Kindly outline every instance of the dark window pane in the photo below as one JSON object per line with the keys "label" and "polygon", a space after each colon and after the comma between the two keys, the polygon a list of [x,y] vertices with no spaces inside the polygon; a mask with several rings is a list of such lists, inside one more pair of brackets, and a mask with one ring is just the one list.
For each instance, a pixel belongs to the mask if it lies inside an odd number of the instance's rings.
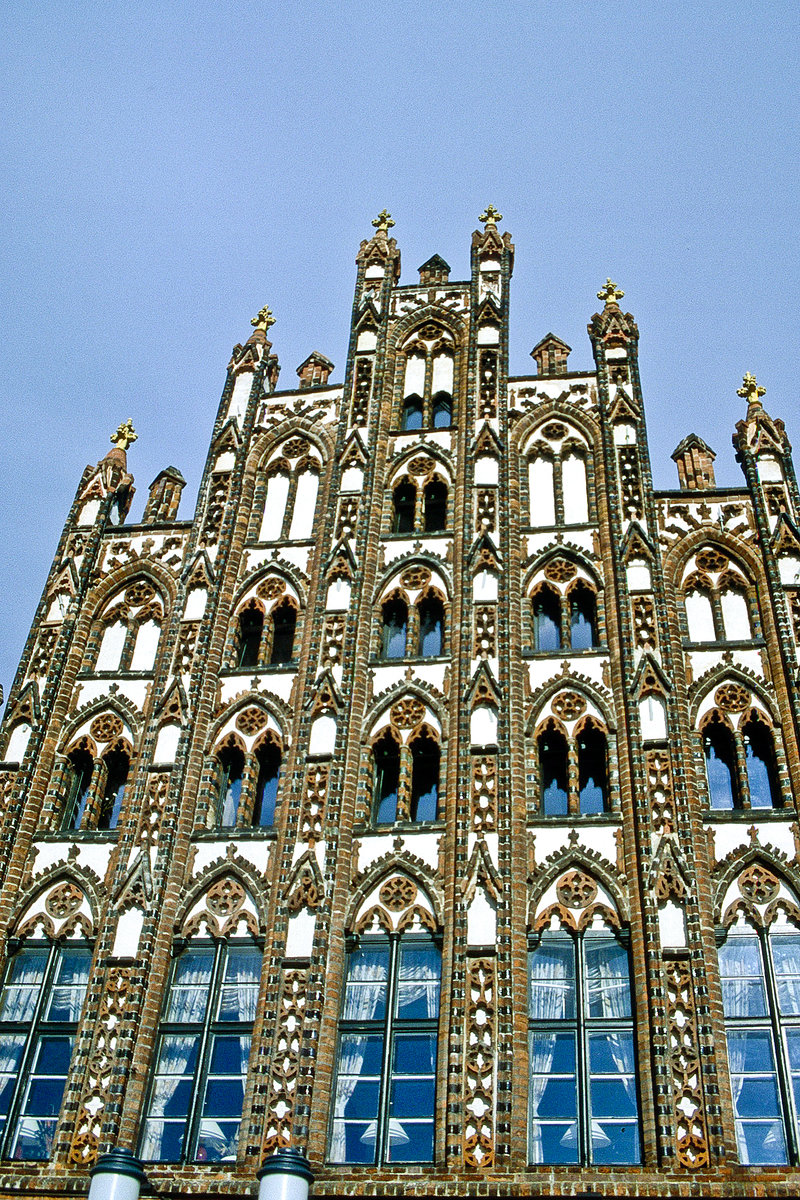
{"label": "dark window pane", "polygon": [[538,745],[540,784],[543,810],[546,815],[566,815],[568,811],[568,751],[566,739],[560,731],[553,729],[547,729],[539,736]]}
{"label": "dark window pane", "polygon": [[624,1164],[637,1164],[640,1160],[638,1123],[632,1121],[611,1123],[592,1120],[591,1125],[591,1147],[592,1161],[597,1164],[619,1163]]}
{"label": "dark window pane", "polygon": [[705,726],[704,741],[708,787],[711,807],[717,809],[729,809],[741,807],[736,780],[735,749],[732,732],[720,722],[712,721]]}
{"label": "dark window pane", "polygon": [[254,823],[257,827],[270,827],[274,824],[281,764],[280,751],[276,745],[269,743],[256,751],[258,770],[255,804],[253,809]]}
{"label": "dark window pane", "polygon": [[402,421],[402,430],[412,430],[421,429],[423,424],[423,403],[421,398],[417,395],[411,395],[405,399],[403,408]]}
{"label": "dark window pane", "polygon": [[292,660],[297,615],[295,607],[288,603],[281,603],[274,609],[271,616],[273,627],[272,645],[270,659],[271,664],[287,663]]}
{"label": "dark window pane", "polygon": [[258,664],[261,639],[263,634],[264,616],[260,609],[246,609],[240,614],[239,621],[237,663],[237,667],[250,667]]}
{"label": "dark window pane", "polygon": [[91,958],[91,952],[87,950],[61,951],[52,990],[46,1008],[45,1019],[49,1021],[68,1022],[76,1023],[79,1019],[88,983]]}
{"label": "dark window pane", "polygon": [[542,652],[553,652],[561,649],[561,617],[560,600],[558,596],[548,588],[544,588],[538,592],[533,601],[535,649]]}

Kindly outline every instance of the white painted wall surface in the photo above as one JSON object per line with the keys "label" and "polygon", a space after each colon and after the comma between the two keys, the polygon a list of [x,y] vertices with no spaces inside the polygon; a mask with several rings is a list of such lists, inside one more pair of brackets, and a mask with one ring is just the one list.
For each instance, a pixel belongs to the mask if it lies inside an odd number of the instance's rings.
{"label": "white painted wall surface", "polygon": [[274,541],[280,539],[289,487],[289,476],[282,472],[271,477],[268,482],[264,512],[259,537],[259,541]]}
{"label": "white painted wall surface", "polygon": [[426,359],[421,355],[413,354],[407,359],[405,373],[404,396],[415,394],[422,396],[424,389]]}
{"label": "white painted wall surface", "polygon": [[711,642],[716,641],[711,600],[704,592],[691,591],[686,595],[685,606],[690,640],[694,642]]}
{"label": "white painted wall surface", "polygon": [[108,671],[118,669],[122,652],[127,633],[127,627],[119,620],[106,627],[104,632],[96,664],[96,671]]}
{"label": "white painted wall surface", "polygon": [[473,710],[470,720],[470,733],[471,743],[476,746],[488,746],[497,744],[497,733],[498,719],[496,710],[492,707],[485,705],[480,705]]}
{"label": "white painted wall surface", "polygon": [[289,535],[290,539],[297,540],[309,539],[312,535],[317,495],[319,486],[319,477],[316,472],[306,471],[299,475]]}
{"label": "white painted wall surface", "polygon": [[555,524],[555,512],[553,478],[553,462],[544,458],[535,458],[529,463],[530,525],[550,526]]}
{"label": "white painted wall surface", "polygon": [[581,524],[588,521],[588,503],[585,460],[580,456],[572,454],[566,457],[562,463],[562,482],[565,517],[566,524]]}
{"label": "white painted wall surface", "polygon": [[331,715],[323,715],[316,718],[312,724],[309,742],[309,753],[313,755],[331,755],[334,751],[337,728],[336,720]]}
{"label": "white painted wall surface", "polygon": [[160,636],[160,626],[153,620],[148,620],[139,627],[133,653],[130,670],[135,671],[148,671],[153,669]]}
{"label": "white painted wall surface", "polygon": [[22,762],[31,734],[31,726],[24,722],[17,725],[13,730],[9,740],[5,761],[9,762],[18,763]]}
{"label": "white painted wall surface", "polygon": [[728,590],[721,593],[720,600],[722,611],[725,634],[727,640],[751,640],[752,632],[747,601],[746,597],[740,592],[733,590]]}

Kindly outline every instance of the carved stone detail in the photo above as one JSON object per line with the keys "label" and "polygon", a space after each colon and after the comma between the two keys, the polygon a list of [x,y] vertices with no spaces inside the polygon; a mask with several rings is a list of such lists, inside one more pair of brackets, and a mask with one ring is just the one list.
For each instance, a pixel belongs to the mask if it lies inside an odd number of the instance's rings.
{"label": "carved stone detail", "polygon": [[675,816],[672,775],[669,754],[663,750],[649,750],[645,757],[648,785],[648,792],[651,808],[653,827],[657,833],[666,834],[673,832]]}
{"label": "carved stone detail", "polygon": [[104,1113],[111,1099],[112,1068],[125,1014],[132,968],[111,968],[105,982],[86,1075],[86,1086],[81,1098],[68,1157],[70,1163],[85,1169],[93,1165],[97,1158]]}
{"label": "carved stone detail", "polygon": [[322,839],[324,810],[329,777],[329,765],[325,763],[312,763],[307,768],[300,820],[300,838],[313,846],[317,840]]}
{"label": "carved stone detail", "polygon": [[323,668],[341,664],[342,658],[342,647],[345,624],[345,615],[341,613],[326,614],[323,631],[321,664]]}
{"label": "carved stone detail", "polygon": [[199,622],[185,622],[180,626],[176,652],[176,670],[182,674],[190,674],[192,666],[200,627]]}
{"label": "carved stone detail", "polygon": [[336,538],[351,537],[355,535],[358,516],[359,496],[344,496],[340,502],[339,511],[336,528]]}
{"label": "carved stone detail", "polygon": [[419,565],[408,568],[401,574],[401,582],[403,587],[411,591],[416,591],[421,589],[430,582],[431,576],[430,570],[426,567]]}
{"label": "carved stone detail", "polygon": [[57,920],[64,920],[78,910],[83,900],[83,895],[80,889],[71,882],[65,881],[52,891],[45,900],[45,909],[48,914]]}
{"label": "carved stone detail", "polygon": [[236,728],[246,736],[250,737],[255,735],[267,725],[268,721],[267,716],[262,709],[255,707],[249,707],[237,716],[235,723]]}
{"label": "carved stone detail", "polygon": [[495,1155],[495,1124],[496,1090],[495,1081],[496,999],[495,964],[493,960],[481,958],[470,962],[467,984],[468,1004],[466,1018],[465,1053],[465,1088],[463,1130],[463,1155],[465,1167],[485,1171],[493,1166]]}
{"label": "carved stone detail", "polygon": [[591,877],[577,869],[568,872],[559,879],[556,890],[559,901],[568,908],[581,909],[586,907],[593,902],[597,894],[597,885]]}
{"label": "carved stone detail", "polygon": [[296,914],[304,908],[315,910],[319,908],[322,898],[315,878],[310,868],[305,866],[300,877],[287,901],[287,909],[292,914]]}
{"label": "carved stone detail", "polygon": [[641,519],[643,511],[637,452],[636,447],[620,446],[618,454],[621,497],[623,513],[628,520]]}
{"label": "carved stone detail", "polygon": [[425,706],[420,700],[413,698],[407,698],[397,702],[390,710],[390,721],[398,729],[412,729],[421,722],[425,714]]}
{"label": "carved stone detail", "polygon": [[474,610],[474,644],[473,653],[476,658],[486,659],[497,654],[496,633],[496,621],[497,611],[495,605],[477,605]]}
{"label": "carved stone detail", "polygon": [[408,464],[408,471],[412,474],[419,477],[428,477],[433,473],[435,466],[435,462],[431,457],[424,455],[418,455]]}
{"label": "carved stone detail", "polygon": [[578,693],[571,691],[565,691],[558,694],[551,703],[552,711],[563,720],[567,722],[575,721],[586,709],[586,699]]}
{"label": "carved stone detail", "polygon": [[123,722],[118,716],[112,713],[107,713],[99,716],[93,721],[90,727],[90,732],[93,738],[102,743],[110,742],[119,737],[123,732]]}
{"label": "carved stone detail", "polygon": [[752,863],[739,877],[738,886],[742,895],[753,903],[760,905],[766,904],[775,899],[779,893],[780,887],[779,881],[771,871],[760,863]]}
{"label": "carved stone detail", "polygon": [[635,596],[632,603],[634,639],[637,647],[644,649],[655,649],[657,645],[657,630],[654,605],[652,599],[646,596]]}
{"label": "carved stone detail", "polygon": [[496,400],[498,372],[498,358],[496,350],[484,350],[481,355],[479,377],[479,416],[488,420],[497,416],[497,404]]}
{"label": "carved stone detail", "polygon": [[215,883],[209,890],[206,899],[206,905],[210,912],[216,916],[226,920],[240,911],[246,899],[244,890],[236,880],[229,878],[225,878]]}
{"label": "carved stone detail", "polygon": [[140,607],[146,604],[153,599],[156,593],[154,588],[147,580],[138,580],[125,590],[125,600],[127,604],[134,608]]}
{"label": "carved stone detail", "polygon": [[496,809],[497,787],[497,771],[496,758],[492,756],[476,756],[473,760],[471,798],[471,827],[476,831],[492,831],[496,830],[497,814]]}
{"label": "carved stone detail", "polygon": [[30,674],[36,676],[45,676],[58,638],[58,629],[45,627],[40,634],[36,649],[31,659]]}
{"label": "carved stone detail", "polygon": [[263,599],[270,601],[276,599],[285,593],[286,589],[286,582],[281,578],[276,576],[272,576],[260,583],[256,590],[258,596]]}
{"label": "carved stone detail", "polygon": [[666,962],[664,971],[666,990],[669,1045],[669,1061],[672,1078],[677,1159],[681,1166],[694,1170],[707,1166],[709,1159],[696,1026],[696,1018],[693,987],[689,965],[680,959]]}
{"label": "carved stone detail", "polygon": [[383,885],[379,894],[381,902],[392,912],[400,912],[413,903],[417,896],[418,889],[410,879],[400,876],[394,876]]}
{"label": "carved stone detail", "polygon": [[[261,1055],[268,1060],[269,1077],[267,1090],[264,1149],[264,1157],[290,1145],[299,1071],[300,1051],[307,1001],[308,970],[285,970],[282,977],[278,1007],[276,1040],[274,1050],[266,1042],[261,1048]],[[254,1104],[254,1132],[260,1128],[260,1115],[257,1111],[258,1099]]]}
{"label": "carved stone detail", "polygon": [[564,558],[556,558],[547,563],[544,570],[544,574],[547,579],[559,583],[565,583],[574,578],[577,574],[577,569],[575,564]]}
{"label": "carved stone detail", "polygon": [[143,813],[138,838],[139,843],[148,847],[156,845],[158,838],[162,813],[168,794],[170,777],[168,772],[152,772],[147,782],[146,806]]}
{"label": "carved stone detail", "polygon": [[476,502],[476,523],[479,530],[486,531],[494,531],[496,527],[496,508],[497,504],[496,489],[492,488],[482,488],[477,491]]}
{"label": "carved stone detail", "polygon": [[355,381],[353,397],[351,408],[351,422],[355,425],[367,425],[368,409],[371,392],[372,376],[372,361],[367,358],[359,358],[356,363]]}
{"label": "carved stone detail", "polygon": [[731,712],[742,712],[750,705],[750,693],[743,685],[731,682],[722,685],[715,691],[715,702],[721,710]]}
{"label": "carved stone detail", "polygon": [[714,573],[723,571],[729,566],[729,559],[721,552],[714,548],[707,547],[698,552],[695,559],[697,567],[702,570]]}
{"label": "carved stone detail", "polygon": [[298,459],[308,451],[308,443],[302,438],[295,437],[287,440],[281,448],[283,454],[290,460]]}

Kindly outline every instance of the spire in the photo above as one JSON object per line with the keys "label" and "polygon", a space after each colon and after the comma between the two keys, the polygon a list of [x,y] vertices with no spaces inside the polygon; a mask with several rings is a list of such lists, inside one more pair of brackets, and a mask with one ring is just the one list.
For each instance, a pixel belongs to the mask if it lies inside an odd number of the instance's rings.
{"label": "spire", "polygon": [[[388,236],[388,230],[396,225],[387,209],[383,209],[371,222],[376,231],[370,240],[362,240],[356,260],[357,264],[364,264],[366,270],[372,274],[367,276],[377,279],[380,275],[384,275],[387,262],[392,261],[392,275],[395,282],[400,278],[400,256],[395,239]],[[384,269],[378,272],[379,265]]]}
{"label": "spire", "polygon": [[698,434],[691,433],[681,441],[671,455],[677,466],[681,490],[704,490],[713,489],[715,485],[714,466],[715,453]]}

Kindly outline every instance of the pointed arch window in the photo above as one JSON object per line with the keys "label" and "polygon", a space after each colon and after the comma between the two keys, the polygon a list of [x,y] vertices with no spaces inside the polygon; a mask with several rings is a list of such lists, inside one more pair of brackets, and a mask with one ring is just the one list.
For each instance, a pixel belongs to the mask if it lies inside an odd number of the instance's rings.
{"label": "pointed arch window", "polygon": [[241,800],[245,765],[245,757],[243,751],[236,745],[223,747],[219,754],[220,776],[218,807],[218,824],[222,827],[233,827],[237,825]]}
{"label": "pointed arch window", "polygon": [[535,738],[535,751],[538,768],[538,780],[537,813],[546,816],[593,816],[613,811],[613,806],[609,778],[609,751],[606,731],[595,717],[586,716],[570,736],[553,717],[549,717]]}
{"label": "pointed arch window", "polygon": [[321,464],[304,440],[292,438],[283,447],[289,457],[283,457],[273,461],[268,468],[264,501],[263,514],[258,534],[259,542],[270,542],[284,540],[308,540],[313,536],[319,487]]}
{"label": "pointed arch window", "polygon": [[421,338],[407,349],[403,387],[403,400],[401,414],[401,427],[405,432],[425,428],[447,428],[451,427],[454,387],[454,359],[453,348],[441,342],[442,331],[431,324],[420,331]]}
{"label": "pointed arch window", "polygon": [[609,807],[607,748],[605,735],[592,719],[584,723],[576,738],[579,782],[579,810],[582,815],[598,814],[607,811]]}
{"label": "pointed arch window", "polygon": [[297,609],[290,600],[284,600],[273,608],[270,614],[271,627],[271,643],[270,660],[271,664],[287,663],[292,661],[297,617]]}
{"label": "pointed arch window", "polygon": [[534,448],[528,460],[529,520],[531,526],[545,528],[586,524],[590,520],[588,490],[587,449],[570,441],[561,445],[560,449],[541,443]]}
{"label": "pointed arch window", "polygon": [[147,1161],[235,1162],[236,1158],[262,963],[262,953],[250,940],[205,944],[195,941],[174,960],[159,1034],[139,1154]]}
{"label": "pointed arch window", "polygon": [[390,733],[386,732],[376,743],[373,749],[374,771],[374,819],[377,824],[393,823],[397,820],[400,783],[401,759],[399,744]]}
{"label": "pointed arch window", "polygon": [[415,521],[417,494],[416,486],[408,479],[402,481],[394,488],[393,495],[394,514],[393,525],[393,531],[397,533],[413,532],[415,527]]}
{"label": "pointed arch window", "polygon": [[787,924],[759,930],[742,920],[730,929],[718,953],[736,1134],[740,1162],[745,1165],[793,1163],[800,1161],[798,1146],[798,1117],[797,1098],[800,1094],[800,930]]}
{"label": "pointed arch window", "polygon": [[448,492],[446,484],[440,480],[434,479],[427,483],[424,488],[424,532],[438,532],[446,529]]}
{"label": "pointed arch window", "polygon": [[438,743],[424,730],[419,736],[412,740],[410,747],[412,762],[411,789],[411,820],[415,822],[436,821],[438,814],[438,800],[440,769],[440,749]]}
{"label": "pointed arch window", "polygon": [[561,608],[560,597],[555,590],[546,585],[541,585],[533,597],[534,644],[535,649],[540,652],[554,652],[561,649]]}
{"label": "pointed arch window", "polygon": [[238,631],[236,665],[241,668],[256,667],[259,662],[261,644],[264,628],[264,613],[260,606],[252,603],[240,612],[238,620]]}
{"label": "pointed arch window", "polygon": [[567,815],[569,792],[568,745],[565,734],[551,724],[543,730],[537,738],[541,803],[542,812],[546,815],[553,816]]}
{"label": "pointed arch window", "polygon": [[274,824],[278,801],[282,759],[281,748],[274,734],[268,732],[251,752],[246,753],[237,742],[232,741],[219,749],[214,762],[217,796],[214,826],[224,829],[241,828],[270,828]]}
{"label": "pointed arch window", "polygon": [[73,944],[59,946],[43,942],[27,942],[8,962],[0,998],[0,1158],[44,1161],[50,1159],[78,1026],[88,984],[92,950]]}
{"label": "pointed arch window", "polygon": [[427,595],[418,602],[417,607],[419,626],[418,655],[422,657],[438,657],[443,653],[444,630],[444,606],[440,598],[434,595]]}
{"label": "pointed arch window", "polygon": [[583,933],[545,932],[533,943],[529,956],[529,1054],[530,1072],[529,1159],[534,1164],[638,1164],[641,1156],[629,959],[627,948],[613,933],[591,928]]}
{"label": "pointed arch window", "polygon": [[131,749],[123,739],[117,739],[107,747],[102,757],[96,758],[89,747],[93,744],[85,737],[67,756],[64,766],[62,793],[64,797],[63,816],[63,828],[75,830],[98,830],[109,831],[117,828],[121,814],[131,766]]}
{"label": "pointed arch window", "polygon": [[734,728],[718,710],[713,710],[705,719],[702,730],[709,801],[712,810],[748,810],[752,808],[782,808],[784,803],[780,783],[773,729],[755,709],[745,713],[738,727]]}
{"label": "pointed arch window", "polygon": [[253,812],[255,826],[263,828],[273,826],[275,820],[281,765],[281,755],[278,746],[270,740],[256,749],[255,754],[257,770],[255,800]]}
{"label": "pointed arch window", "polygon": [[99,673],[122,672],[152,673],[156,660],[164,616],[161,600],[149,579],[141,577],[126,584],[124,592],[108,602],[88,652],[90,661],[93,654],[91,646],[95,645],[94,670]]}
{"label": "pointed arch window", "polygon": [[[696,643],[749,641],[753,640],[753,599],[747,581],[738,571],[728,568],[714,578],[704,570],[694,571],[683,583],[685,609],[689,640]],[[724,564],[726,560],[714,547],[699,551],[698,559],[703,562],[703,555],[712,573],[719,563]]]}
{"label": "pointed arch window", "polygon": [[392,494],[392,533],[433,533],[445,531],[447,524],[448,485],[437,476],[424,481],[418,480],[420,487],[406,475],[394,486]]}
{"label": "pointed arch window", "polygon": [[597,593],[580,579],[568,592],[570,628],[570,645],[572,650],[592,649],[598,645],[597,624]]}
{"label": "pointed arch window", "polygon": [[348,952],[343,1007],[340,1021],[329,1157],[333,1163],[433,1162],[438,1020],[442,952],[429,936],[408,933],[386,937],[363,936]]}
{"label": "pointed arch window", "polygon": [[405,658],[406,650],[408,619],[408,606],[402,598],[396,597],[388,600],[383,604],[382,657],[387,659]]}

